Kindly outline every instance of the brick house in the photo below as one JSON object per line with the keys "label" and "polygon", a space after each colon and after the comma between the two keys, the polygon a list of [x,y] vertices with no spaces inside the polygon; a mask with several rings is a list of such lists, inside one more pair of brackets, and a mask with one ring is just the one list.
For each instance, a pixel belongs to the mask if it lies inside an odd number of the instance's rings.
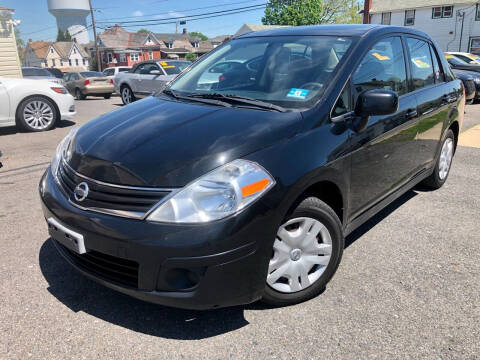
{"label": "brick house", "polygon": [[203,55],[211,50],[215,47],[209,41],[202,41],[197,37],[189,35],[185,28],[181,34],[143,32],[137,33],[128,32],[118,24],[108,29],[98,36],[100,40],[98,44],[102,63],[102,68],[117,66],[131,66],[141,61],[149,60],[170,59],[184,59],[188,53],[193,53]]}

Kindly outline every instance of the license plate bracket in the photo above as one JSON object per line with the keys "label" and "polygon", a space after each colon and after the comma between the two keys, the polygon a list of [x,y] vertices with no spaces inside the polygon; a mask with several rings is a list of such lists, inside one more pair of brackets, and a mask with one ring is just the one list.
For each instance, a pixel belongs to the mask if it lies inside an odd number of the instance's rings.
{"label": "license plate bracket", "polygon": [[83,235],[76,232],[68,228],[52,217],[47,219],[49,233],[51,237],[69,249],[79,254],[83,254],[87,252],[85,247]]}

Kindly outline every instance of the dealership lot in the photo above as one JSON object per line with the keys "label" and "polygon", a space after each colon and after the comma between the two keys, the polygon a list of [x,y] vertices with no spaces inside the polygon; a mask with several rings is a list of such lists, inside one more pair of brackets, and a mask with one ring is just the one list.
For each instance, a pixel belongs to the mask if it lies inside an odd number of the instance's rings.
{"label": "dealership lot", "polygon": [[[38,134],[18,133],[12,128],[0,128],[0,149],[4,166],[0,171],[0,338],[0,358],[161,358],[305,358],[476,358],[480,352],[480,309],[478,303],[480,291],[480,195],[478,191],[480,180],[480,148],[459,147],[447,184],[440,191],[430,192],[415,189],[407,193],[348,238],[346,251],[338,272],[323,294],[308,302],[287,308],[271,309],[260,304],[203,312],[172,309],[142,302],[114,292],[86,279],[69,266],[57,253],[49,239],[37,192],[37,184],[58,143],[74,125],[80,125],[100,114],[120,108],[121,100],[116,96],[110,100],[96,99],[76,102],[78,117],[52,131]],[[464,129],[480,124],[480,105],[468,106]]]}

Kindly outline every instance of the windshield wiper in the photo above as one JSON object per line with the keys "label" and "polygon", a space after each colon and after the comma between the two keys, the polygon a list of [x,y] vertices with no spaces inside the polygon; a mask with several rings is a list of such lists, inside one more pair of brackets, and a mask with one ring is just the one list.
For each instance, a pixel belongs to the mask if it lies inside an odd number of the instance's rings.
{"label": "windshield wiper", "polygon": [[241,104],[249,105],[264,109],[281,112],[286,112],[287,110],[283,107],[259,100],[251,98],[236,95],[216,93],[194,93],[186,95],[186,97],[193,98],[213,99],[234,102]]}
{"label": "windshield wiper", "polygon": [[195,97],[180,95],[175,92],[174,91],[169,89],[162,90],[162,94],[165,94],[174,98],[183,100],[194,101],[209,104],[220,106],[228,107],[232,107],[233,106],[229,103],[218,99],[210,98],[203,98]]}

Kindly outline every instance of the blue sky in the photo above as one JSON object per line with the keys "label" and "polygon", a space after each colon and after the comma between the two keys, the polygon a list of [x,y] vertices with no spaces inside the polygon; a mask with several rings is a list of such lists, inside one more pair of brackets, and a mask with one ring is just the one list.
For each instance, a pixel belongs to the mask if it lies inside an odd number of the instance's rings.
{"label": "blue sky", "polygon": [[[237,8],[252,6],[266,3],[266,0],[141,0],[92,0],[93,7],[97,9],[95,15],[97,22],[107,21],[159,20],[175,17],[179,17]],[[48,12],[47,0],[0,0],[0,6],[16,9],[14,18],[21,21],[19,28],[22,37],[25,41],[29,39],[38,40],[55,40],[57,31],[55,18]],[[256,9],[252,11],[224,16],[218,16],[209,19],[195,20],[188,20],[186,25],[182,25],[178,28],[186,27],[190,31],[200,31],[211,37],[222,34],[233,34],[245,23],[260,24],[264,9]],[[175,24],[163,24],[165,25],[143,26],[154,32],[175,32]],[[141,27],[129,27],[128,31],[136,31]],[[86,23],[92,23],[89,16]],[[107,26],[100,23],[99,26]],[[104,31],[99,28],[99,32]],[[93,39],[93,35],[89,36]]]}

